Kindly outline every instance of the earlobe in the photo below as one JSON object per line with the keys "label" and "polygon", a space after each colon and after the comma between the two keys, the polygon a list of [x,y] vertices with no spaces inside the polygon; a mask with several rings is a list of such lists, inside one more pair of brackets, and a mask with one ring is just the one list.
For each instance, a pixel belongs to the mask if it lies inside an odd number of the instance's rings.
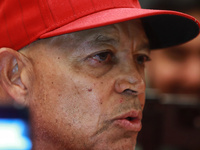
{"label": "earlobe", "polygon": [[13,99],[17,102],[23,105],[27,105],[26,96],[28,93],[26,82],[27,81],[23,80],[23,72],[25,69],[26,64],[27,60],[26,60],[25,56],[18,52],[12,49],[6,48],[1,48],[0,51],[0,72],[1,70],[0,77],[0,82],[2,87],[8,94]]}

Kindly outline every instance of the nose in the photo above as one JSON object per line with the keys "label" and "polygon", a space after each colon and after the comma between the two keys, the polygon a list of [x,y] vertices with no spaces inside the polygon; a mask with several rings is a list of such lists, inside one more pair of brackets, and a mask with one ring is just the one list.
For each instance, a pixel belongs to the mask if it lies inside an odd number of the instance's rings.
{"label": "nose", "polygon": [[129,64],[130,65],[124,66],[120,69],[115,82],[115,89],[117,93],[124,93],[133,95],[137,95],[144,94],[145,92],[145,84],[143,74],[143,72],[140,73],[138,69],[134,66]]}

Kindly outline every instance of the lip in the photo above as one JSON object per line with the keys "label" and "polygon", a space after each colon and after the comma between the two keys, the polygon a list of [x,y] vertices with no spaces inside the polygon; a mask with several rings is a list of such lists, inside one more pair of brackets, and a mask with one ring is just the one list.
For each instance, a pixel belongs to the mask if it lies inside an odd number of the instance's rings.
{"label": "lip", "polygon": [[[119,116],[114,119],[114,124],[129,131],[133,131],[138,132],[141,130],[142,126],[141,119],[142,121],[142,111],[138,111],[134,110]],[[128,119],[129,118],[131,119]]]}

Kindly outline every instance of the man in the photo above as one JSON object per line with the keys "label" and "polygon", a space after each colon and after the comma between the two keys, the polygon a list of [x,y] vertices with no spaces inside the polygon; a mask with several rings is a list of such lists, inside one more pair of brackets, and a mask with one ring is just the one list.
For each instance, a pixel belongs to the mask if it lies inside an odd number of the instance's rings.
{"label": "man", "polygon": [[[200,102],[200,36],[199,36],[193,40],[186,43],[180,45],[158,50],[151,53],[151,57],[153,61],[149,63],[147,68],[149,81],[151,87],[159,89],[160,93],[172,94],[177,97],[171,101],[175,101],[181,100],[180,101],[189,103]],[[167,1],[163,0],[154,4],[154,8],[167,9],[175,9],[180,11],[185,12],[193,16],[198,19],[200,19],[200,3],[198,0],[178,1]]]}
{"label": "man", "polygon": [[[18,102],[27,106],[30,110],[32,124],[33,144],[33,149],[55,150],[58,149],[86,149],[104,150],[106,149],[131,150],[135,147],[137,135],[141,128],[142,111],[145,103],[144,96],[145,87],[144,78],[144,72],[145,62],[150,60],[149,55],[149,47],[152,48],[164,47],[185,42],[195,37],[199,32],[198,22],[192,17],[181,13],[169,11],[144,10],[140,8],[138,0],[125,0],[110,1],[86,0],[82,1],[68,0],[49,0],[45,1],[39,0],[28,1],[22,0],[15,0],[11,2],[5,0],[0,3],[1,11],[1,45],[0,59],[1,71],[1,85],[7,95],[7,99],[13,99]],[[141,20],[142,17],[147,17]]]}

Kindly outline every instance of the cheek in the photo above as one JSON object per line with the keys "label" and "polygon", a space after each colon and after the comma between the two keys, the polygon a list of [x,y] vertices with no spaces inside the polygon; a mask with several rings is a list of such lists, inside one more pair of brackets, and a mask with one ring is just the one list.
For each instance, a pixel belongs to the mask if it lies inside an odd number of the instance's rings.
{"label": "cheek", "polygon": [[141,94],[137,97],[139,97],[140,103],[142,110],[144,109],[145,103],[145,94]]}
{"label": "cheek", "polygon": [[[32,105],[33,111],[33,117],[35,123],[37,121],[36,130],[43,130],[40,134],[44,134],[41,136],[51,136],[56,139],[56,135],[59,134],[60,137],[57,139],[64,139],[70,135],[70,138],[86,140],[89,137],[95,133],[98,128],[98,122],[102,113],[103,109],[102,107],[104,102],[103,99],[104,97],[102,93],[103,89],[98,87],[100,83],[95,83],[89,79],[76,77],[77,80],[70,79],[70,76],[75,77],[75,75],[72,75],[68,76],[59,76],[57,79],[54,75],[54,78],[49,77],[40,84],[37,91],[38,94],[36,95],[37,99],[34,105]],[[79,131],[77,134],[77,130]],[[76,135],[73,134],[76,133]]]}
{"label": "cheek", "polygon": [[50,100],[55,102],[54,106],[54,110],[58,112],[61,112],[60,116],[67,118],[66,121],[73,123],[74,127],[79,128],[85,128],[89,126],[92,128],[96,124],[98,120],[97,120],[101,112],[101,99],[102,95],[100,91],[100,89],[97,89],[95,83],[91,82],[91,80],[84,78],[75,77],[75,75],[73,75],[74,79],[70,79],[70,77],[64,78],[64,80],[60,81],[56,81],[56,85],[52,91],[51,93],[56,93],[49,97]]}

